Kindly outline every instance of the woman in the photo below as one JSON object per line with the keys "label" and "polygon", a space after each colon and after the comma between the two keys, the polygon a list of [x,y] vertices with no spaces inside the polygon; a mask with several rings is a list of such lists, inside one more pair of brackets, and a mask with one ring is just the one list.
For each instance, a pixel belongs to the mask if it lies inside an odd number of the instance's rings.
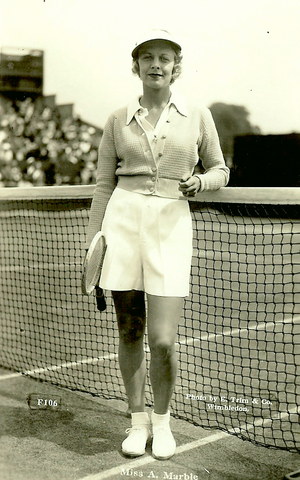
{"label": "woman", "polygon": [[[171,95],[170,86],[180,73],[181,46],[167,31],[152,31],[139,40],[132,51],[133,70],[141,79],[143,86],[142,96],[110,116],[106,124],[100,146],[97,179],[91,210],[87,240],[87,247],[95,233],[101,229],[106,236],[107,249],[100,281],[101,287],[112,291],[117,316],[119,335],[119,362],[131,412],[131,427],[122,445],[122,452],[130,457],[145,454],[145,448],[152,427],[152,452],[154,457],[160,459],[170,458],[175,453],[176,443],[169,426],[170,417],[169,406],[176,379],[176,358],[175,343],[178,325],[182,312],[184,298],[189,294],[189,279],[192,251],[192,231],[191,218],[187,198],[200,191],[220,188],[228,183],[229,171],[225,164],[214,124],[208,109],[187,108],[183,102]],[[150,367],[150,377],[154,401],[154,408],[150,420],[145,410],[144,394],[146,370],[143,342],[146,322],[145,297],[147,302],[147,324],[148,340],[151,354]],[[206,173],[198,175],[193,174],[200,157]]]}

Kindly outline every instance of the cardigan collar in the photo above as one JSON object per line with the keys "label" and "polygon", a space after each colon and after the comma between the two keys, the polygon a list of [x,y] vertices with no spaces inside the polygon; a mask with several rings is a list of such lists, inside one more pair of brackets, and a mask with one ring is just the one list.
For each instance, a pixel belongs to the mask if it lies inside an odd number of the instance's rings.
{"label": "cardigan collar", "polygon": [[[127,107],[127,114],[126,125],[130,125],[129,124],[132,120],[137,112],[141,112],[142,113],[147,111],[147,109],[146,109],[140,105],[140,98],[142,97],[136,97],[131,101]],[[186,103],[185,102],[181,97],[172,93],[169,101],[167,105],[168,106],[174,105],[174,106],[178,112],[182,115],[187,117],[188,116]]]}

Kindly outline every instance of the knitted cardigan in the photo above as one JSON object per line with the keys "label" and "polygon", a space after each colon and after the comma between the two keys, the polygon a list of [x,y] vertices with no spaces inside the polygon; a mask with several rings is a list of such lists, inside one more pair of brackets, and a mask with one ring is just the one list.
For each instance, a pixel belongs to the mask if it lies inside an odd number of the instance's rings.
{"label": "knitted cardigan", "polygon": [[155,157],[149,143],[147,136],[137,120],[136,116],[128,117],[127,106],[111,114],[105,126],[99,148],[96,184],[91,207],[86,243],[87,248],[90,244],[92,239],[96,232],[100,230],[108,201],[117,184],[123,188],[145,194],[176,198],[183,198],[182,193],[178,189],[178,183],[185,174],[192,175],[200,158],[205,173],[198,175],[200,181],[200,190],[216,190],[228,183],[229,177],[229,170],[224,161],[215,125],[210,112],[207,108],[190,108],[184,113],[176,108],[170,108],[168,116],[160,131],[158,140],[159,144],[158,153]]}

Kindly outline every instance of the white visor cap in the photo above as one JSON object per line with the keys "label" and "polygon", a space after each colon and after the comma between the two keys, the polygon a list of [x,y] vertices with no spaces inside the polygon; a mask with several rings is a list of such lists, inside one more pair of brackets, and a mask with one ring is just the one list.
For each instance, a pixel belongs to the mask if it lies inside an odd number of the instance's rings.
{"label": "white visor cap", "polygon": [[136,42],[134,47],[132,51],[132,57],[135,58],[137,53],[137,52],[142,45],[150,41],[155,40],[163,40],[167,41],[172,44],[175,48],[175,50],[177,50],[181,51],[181,46],[173,37],[168,31],[164,30],[151,30],[140,37]]}

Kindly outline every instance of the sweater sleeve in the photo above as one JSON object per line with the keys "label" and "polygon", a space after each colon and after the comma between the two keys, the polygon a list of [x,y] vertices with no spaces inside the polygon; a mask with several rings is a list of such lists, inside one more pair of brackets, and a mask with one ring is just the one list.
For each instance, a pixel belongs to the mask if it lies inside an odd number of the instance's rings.
{"label": "sweater sleeve", "polygon": [[86,238],[86,248],[88,248],[94,236],[101,228],[107,204],[117,183],[115,174],[118,161],[114,138],[114,128],[115,116],[113,113],[109,118],[104,128],[103,134],[98,151],[98,161],[96,179],[96,183],[91,206]]}
{"label": "sweater sleeve", "polygon": [[209,190],[217,190],[222,187],[226,186],[229,180],[229,168],[226,166],[221,148],[217,131],[210,110],[206,108],[201,112],[200,129],[202,136],[198,146],[198,151],[204,170],[205,170],[203,174],[196,174],[200,180],[200,191]]}

